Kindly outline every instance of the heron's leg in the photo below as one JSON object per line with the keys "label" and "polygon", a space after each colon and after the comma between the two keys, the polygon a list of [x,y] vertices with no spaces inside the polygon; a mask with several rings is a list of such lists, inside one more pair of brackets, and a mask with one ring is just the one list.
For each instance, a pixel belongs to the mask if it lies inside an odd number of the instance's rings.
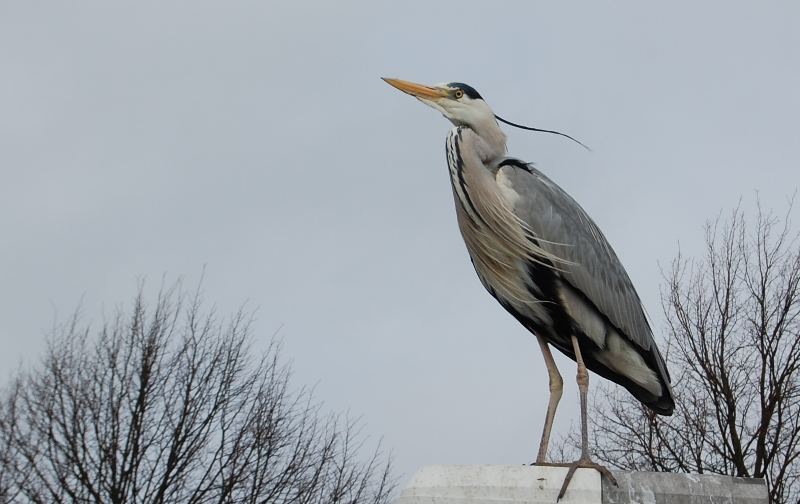
{"label": "heron's leg", "polygon": [[579,460],[569,465],[569,469],[561,488],[557,500],[559,500],[563,497],[570,482],[577,468],[594,468],[609,479],[613,484],[618,485],[615,479],[607,468],[592,461],[589,454],[588,445],[587,397],[589,379],[587,370],[583,361],[577,337],[573,335],[571,338],[577,364],[577,376],[576,380],[578,385],[580,396],[581,422],[581,456]]}
{"label": "heron's leg", "polygon": [[544,463],[547,452],[554,416],[563,391],[563,380],[558,370],[547,342],[542,336],[537,335],[537,340],[540,346],[548,372],[549,378],[549,387],[550,393],[545,422],[537,456],[536,463]]}
{"label": "heron's leg", "polygon": [[572,335],[571,339],[576,358],[577,366],[577,374],[576,379],[579,391],[580,399],[581,431],[581,461],[590,461],[588,446],[588,432],[587,409],[587,398],[589,378],[588,373],[583,360],[579,344],[576,336]]}

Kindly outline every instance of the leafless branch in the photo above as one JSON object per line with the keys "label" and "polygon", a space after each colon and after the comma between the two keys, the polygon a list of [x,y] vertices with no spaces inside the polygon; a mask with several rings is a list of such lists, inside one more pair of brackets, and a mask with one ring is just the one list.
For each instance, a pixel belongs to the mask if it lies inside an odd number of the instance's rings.
{"label": "leafless branch", "polygon": [[340,417],[324,415],[307,388],[294,392],[289,385],[290,370],[280,362],[279,344],[273,343],[261,357],[254,357],[249,346],[251,319],[242,311],[225,322],[201,307],[199,294],[188,301],[177,289],[166,289],[149,308],[140,291],[129,313],[119,312],[99,330],[94,338],[77,318],[56,329],[40,367],[21,374],[0,393],[0,501],[26,503],[75,502],[98,503],[386,503],[394,486],[380,450],[365,452],[357,424]]}
{"label": "leafless branch", "polygon": [[[619,389],[607,387],[599,392],[592,424],[596,458],[621,469],[725,474],[766,479],[772,503],[798,502],[800,495],[800,240],[790,229],[788,217],[779,218],[759,207],[753,223],[748,222],[741,208],[736,208],[726,219],[718,218],[705,227],[705,256],[691,261],[679,255],[663,278],[662,301],[668,329],[667,357],[676,397],[676,411],[672,417],[658,417]],[[574,444],[574,437],[565,444]]]}

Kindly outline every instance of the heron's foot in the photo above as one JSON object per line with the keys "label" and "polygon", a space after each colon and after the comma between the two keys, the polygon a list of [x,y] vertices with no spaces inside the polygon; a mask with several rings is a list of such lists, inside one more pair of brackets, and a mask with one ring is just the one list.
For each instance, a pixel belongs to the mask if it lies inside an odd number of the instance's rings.
{"label": "heron's foot", "polygon": [[568,471],[557,498],[557,502],[563,497],[575,472],[579,468],[587,468],[594,469],[600,472],[601,476],[605,476],[608,480],[616,486],[618,486],[618,483],[608,468],[594,462],[588,458],[584,458],[571,463],[557,463],[538,461],[531,464],[531,465],[535,465],[557,467],[569,467]]}

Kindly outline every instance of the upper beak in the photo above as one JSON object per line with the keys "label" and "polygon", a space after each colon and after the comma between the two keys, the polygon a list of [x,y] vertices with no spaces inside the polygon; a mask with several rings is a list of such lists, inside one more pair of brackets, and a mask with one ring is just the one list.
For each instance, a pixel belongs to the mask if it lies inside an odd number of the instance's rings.
{"label": "upper beak", "polygon": [[423,85],[403,80],[383,77],[382,80],[383,80],[392,86],[408,94],[418,98],[433,99],[440,99],[448,96],[447,91],[437,88]]}

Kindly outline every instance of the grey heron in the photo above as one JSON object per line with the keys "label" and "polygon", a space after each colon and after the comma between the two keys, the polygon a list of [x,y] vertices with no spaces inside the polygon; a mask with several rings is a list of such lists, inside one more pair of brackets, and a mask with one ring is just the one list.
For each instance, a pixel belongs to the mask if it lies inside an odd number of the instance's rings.
{"label": "grey heron", "polygon": [[672,415],[674,402],[668,371],[657,346],[639,297],[621,262],[596,224],[574,199],[531,164],[507,156],[506,138],[497,120],[513,126],[570,137],[562,133],[517,125],[496,116],[477,91],[469,85],[457,82],[428,86],[397,79],[383,78],[387,83],[437,110],[454,124],[446,138],[446,155],[455,202],[457,221],[468,252],[481,283],[500,304],[537,338],[548,371],[550,396],[535,464],[552,465],[545,460],[555,412],[562,394],[563,382],[550,350],[551,345],[576,362],[581,414],[581,457],[571,464],[560,493],[562,498],[576,467],[594,468],[614,481],[608,469],[592,461],[588,450],[587,409],[588,369],[624,387],[641,402],[657,414]]}

